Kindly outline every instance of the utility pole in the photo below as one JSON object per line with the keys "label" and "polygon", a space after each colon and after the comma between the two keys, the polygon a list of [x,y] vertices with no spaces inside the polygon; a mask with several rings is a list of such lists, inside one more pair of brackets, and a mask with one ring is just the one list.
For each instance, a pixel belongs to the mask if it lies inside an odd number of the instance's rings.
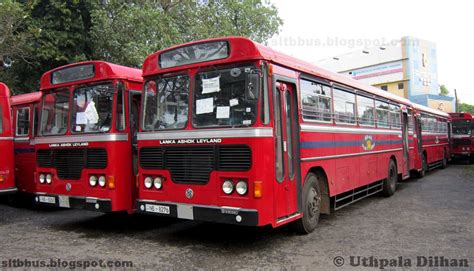
{"label": "utility pole", "polygon": [[456,109],[455,107],[455,112],[459,112],[458,106],[459,106],[458,102],[458,98],[456,89],[454,89],[455,99],[455,105]]}

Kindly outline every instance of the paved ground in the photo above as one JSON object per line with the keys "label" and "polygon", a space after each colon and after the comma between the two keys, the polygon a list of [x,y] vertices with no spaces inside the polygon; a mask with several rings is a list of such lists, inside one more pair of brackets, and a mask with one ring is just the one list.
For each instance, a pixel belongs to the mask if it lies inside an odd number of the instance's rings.
{"label": "paved ground", "polygon": [[[400,256],[405,264],[408,258],[412,267],[417,264],[417,256],[443,256],[450,259],[467,259],[470,266],[466,270],[474,270],[474,166],[460,165],[451,165],[448,169],[432,171],[422,180],[411,180],[401,184],[396,194],[392,198],[371,197],[323,218],[318,229],[310,235],[302,236],[292,233],[289,229],[251,228],[187,221],[167,220],[144,216],[114,216],[79,210],[54,210],[8,206],[4,201],[0,205],[0,270],[2,261],[13,259],[48,260],[58,258],[65,260],[115,260],[132,261],[136,269],[212,269],[251,269],[258,267],[266,269],[293,270],[340,270],[333,262],[338,255],[344,258],[344,269],[353,270],[362,268],[351,266],[350,256],[375,257],[369,265],[394,259],[398,262]],[[338,257],[336,264],[343,263]]]}

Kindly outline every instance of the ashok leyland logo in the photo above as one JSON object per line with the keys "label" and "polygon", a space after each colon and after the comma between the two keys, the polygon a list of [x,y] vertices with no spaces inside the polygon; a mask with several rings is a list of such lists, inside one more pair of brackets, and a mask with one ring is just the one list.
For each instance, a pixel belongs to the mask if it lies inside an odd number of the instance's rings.
{"label": "ashok leyland logo", "polygon": [[191,199],[193,197],[194,193],[192,189],[191,188],[187,188],[189,189],[186,189],[185,194],[188,199]]}
{"label": "ashok leyland logo", "polygon": [[375,143],[371,135],[366,135],[363,142],[362,147],[365,151],[369,151],[374,149],[375,147]]}

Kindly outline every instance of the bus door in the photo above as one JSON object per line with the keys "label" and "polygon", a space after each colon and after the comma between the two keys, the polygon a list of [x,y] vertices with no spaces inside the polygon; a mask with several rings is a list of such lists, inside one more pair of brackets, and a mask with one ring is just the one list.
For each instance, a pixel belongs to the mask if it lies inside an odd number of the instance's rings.
{"label": "bus door", "polygon": [[409,121],[408,114],[405,110],[405,112],[402,112],[402,135],[403,155],[403,175],[402,173],[403,178],[408,177],[409,177],[409,173],[410,169],[409,164],[409,144],[408,129]]}
{"label": "bus door", "polygon": [[299,131],[297,109],[296,90],[293,84],[286,83],[281,81],[276,81],[274,92],[275,140],[276,169],[275,202],[275,217],[278,222],[282,222],[298,212],[301,192],[301,186],[299,164]]}
{"label": "bus door", "polygon": [[138,150],[137,137],[139,125],[139,116],[141,100],[141,92],[137,91],[129,90],[129,116],[130,124],[131,142],[132,146],[133,164],[134,175],[136,176],[138,173]]}

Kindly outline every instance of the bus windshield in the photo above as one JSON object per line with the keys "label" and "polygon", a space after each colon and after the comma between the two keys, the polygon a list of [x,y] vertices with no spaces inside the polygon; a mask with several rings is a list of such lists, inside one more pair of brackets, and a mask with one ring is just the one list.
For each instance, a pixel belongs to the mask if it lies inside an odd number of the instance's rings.
{"label": "bus windshield", "polygon": [[60,90],[60,91],[48,93],[43,98],[41,118],[41,135],[58,135],[65,134],[67,130],[68,115],[69,109],[69,100],[70,94],[69,90]]}
{"label": "bus windshield", "polygon": [[110,82],[106,84],[93,85],[80,87],[74,90],[73,95],[73,103],[71,120],[72,126],[72,133],[83,133],[106,132],[110,131],[112,120],[113,86]]}
{"label": "bus windshield", "polygon": [[470,133],[470,121],[468,120],[454,120],[452,126],[453,134],[460,135],[469,135]]}
{"label": "bus windshield", "polygon": [[180,129],[185,127],[187,122],[188,114],[189,80],[189,76],[185,75],[180,75],[176,76],[166,77],[148,81],[145,86],[143,130],[150,131],[168,129]]}
{"label": "bus windshield", "polygon": [[197,73],[194,88],[194,97],[193,124],[195,127],[238,126],[250,126],[255,122],[257,113],[257,105],[259,90],[260,75],[259,70],[251,66],[245,66],[216,70],[218,69]]}

